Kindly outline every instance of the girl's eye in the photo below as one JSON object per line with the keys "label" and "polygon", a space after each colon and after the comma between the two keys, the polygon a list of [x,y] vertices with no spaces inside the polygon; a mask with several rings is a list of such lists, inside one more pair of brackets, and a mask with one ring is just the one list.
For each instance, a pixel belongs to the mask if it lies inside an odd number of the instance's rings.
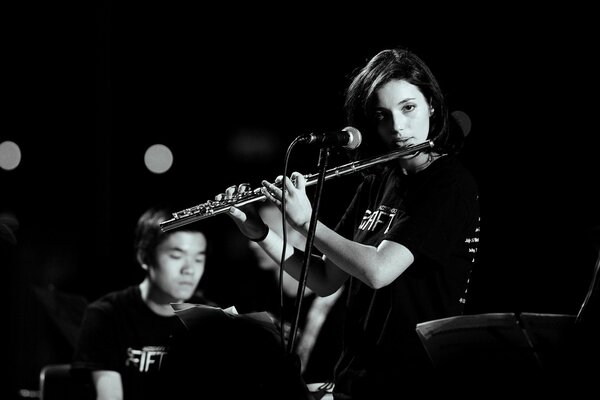
{"label": "girl's eye", "polygon": [[403,107],[403,111],[405,112],[409,112],[413,110],[416,106],[412,104],[407,104]]}

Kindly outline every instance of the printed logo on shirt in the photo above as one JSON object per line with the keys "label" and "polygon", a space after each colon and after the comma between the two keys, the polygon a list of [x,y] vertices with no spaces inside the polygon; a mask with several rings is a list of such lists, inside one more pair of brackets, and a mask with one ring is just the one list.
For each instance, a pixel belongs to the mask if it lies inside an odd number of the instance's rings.
{"label": "printed logo on shirt", "polygon": [[476,260],[476,255],[478,251],[479,244],[480,224],[480,218],[478,218],[477,224],[473,233],[471,237],[467,237],[465,240],[465,243],[467,247],[467,251],[472,255],[472,262],[473,264]]}
{"label": "printed logo on shirt", "polygon": [[[477,255],[479,247],[480,225],[480,217],[479,217],[476,225],[474,231],[471,236],[465,239],[465,244],[468,252],[471,256],[471,263],[474,264],[477,259]],[[462,297],[458,300],[462,304],[466,304],[468,294],[468,290],[470,278],[469,278]]]}
{"label": "printed logo on shirt", "polygon": [[365,230],[374,232],[378,229],[385,227],[384,233],[387,233],[390,228],[392,222],[398,211],[398,209],[389,207],[384,205],[380,205],[376,211],[366,210],[359,227],[360,230]]}
{"label": "printed logo on shirt", "polygon": [[167,354],[166,347],[162,346],[146,346],[141,349],[142,350],[130,348],[127,349],[127,354],[126,367],[133,367],[139,370],[139,372],[146,373],[153,371],[159,371],[164,358]]}

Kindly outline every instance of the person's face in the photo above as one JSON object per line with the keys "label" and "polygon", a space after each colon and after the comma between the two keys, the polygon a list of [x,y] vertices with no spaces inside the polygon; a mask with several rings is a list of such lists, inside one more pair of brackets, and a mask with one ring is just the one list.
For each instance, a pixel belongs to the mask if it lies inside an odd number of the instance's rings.
{"label": "person's face", "polygon": [[375,94],[375,116],[377,120],[377,129],[380,136],[387,146],[393,150],[422,143],[427,140],[429,129],[429,118],[432,112],[426,99],[418,87],[403,80],[393,80],[383,85]]}
{"label": "person's face", "polygon": [[149,276],[151,284],[160,292],[172,302],[187,300],[193,295],[198,284],[205,271],[207,241],[203,233],[197,232],[178,231],[171,234],[156,248],[155,264],[149,268]]}

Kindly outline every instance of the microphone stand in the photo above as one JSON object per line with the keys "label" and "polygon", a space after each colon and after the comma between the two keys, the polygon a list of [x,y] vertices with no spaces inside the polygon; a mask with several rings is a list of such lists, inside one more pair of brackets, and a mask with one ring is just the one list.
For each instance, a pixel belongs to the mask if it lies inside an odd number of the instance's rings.
{"label": "microphone stand", "polygon": [[318,220],[318,216],[322,191],[326,173],[328,158],[330,154],[330,147],[325,147],[320,149],[319,158],[319,169],[311,218],[304,253],[303,265],[301,270],[295,305],[295,317],[292,324],[290,334],[290,338],[288,342],[288,354],[294,354],[295,343],[303,297],[304,297],[305,290],[313,244],[314,236]]}

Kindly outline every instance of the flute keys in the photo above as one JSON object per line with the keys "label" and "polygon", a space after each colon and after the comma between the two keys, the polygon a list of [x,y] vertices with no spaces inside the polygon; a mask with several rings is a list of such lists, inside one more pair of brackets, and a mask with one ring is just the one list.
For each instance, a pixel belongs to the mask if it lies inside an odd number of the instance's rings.
{"label": "flute keys", "polygon": [[251,186],[250,185],[249,183],[242,183],[240,184],[239,184],[237,189],[238,193],[243,193],[249,190]]}
{"label": "flute keys", "polygon": [[235,185],[230,185],[225,191],[224,196],[225,194],[225,199],[229,200],[235,197],[236,195],[237,190],[237,186]]}
{"label": "flute keys", "polygon": [[225,193],[220,193],[216,195],[215,194],[214,200],[218,202],[219,201],[220,201],[224,200],[226,196]]}

